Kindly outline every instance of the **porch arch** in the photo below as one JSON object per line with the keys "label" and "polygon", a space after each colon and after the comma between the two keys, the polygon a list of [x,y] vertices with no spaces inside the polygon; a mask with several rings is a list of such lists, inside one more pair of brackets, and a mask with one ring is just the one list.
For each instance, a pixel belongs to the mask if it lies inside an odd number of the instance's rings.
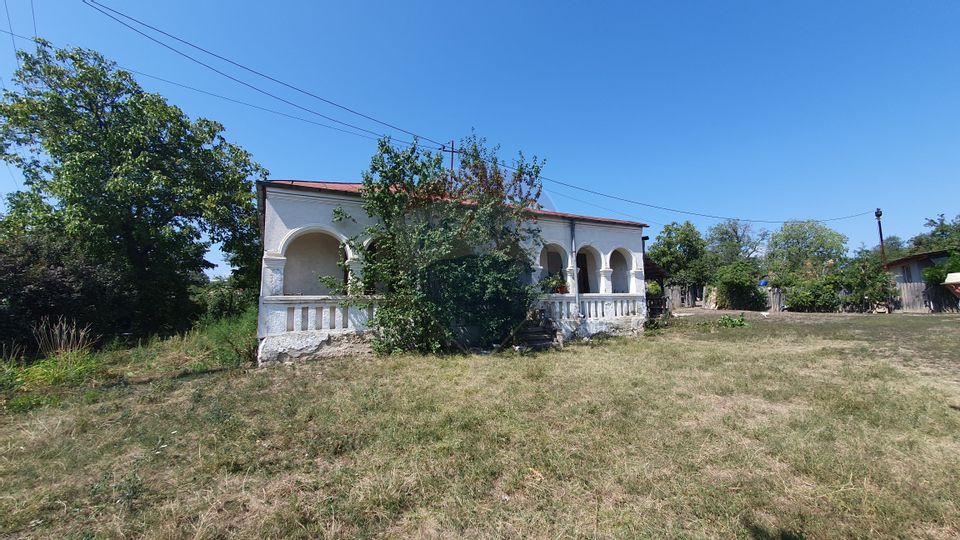
{"label": "porch arch", "polygon": [[354,255],[347,244],[348,238],[339,232],[323,224],[310,224],[288,231],[281,240],[277,250],[281,256],[285,256],[292,242],[297,238],[304,235],[314,233],[323,233],[337,239],[339,243],[343,245],[347,255],[347,260],[352,259]]}
{"label": "porch arch", "polygon": [[298,234],[283,246],[283,252],[286,258],[283,270],[283,295],[327,295],[333,292],[318,280],[320,276],[336,276],[345,283],[347,279],[347,272],[339,264],[341,258],[346,259],[347,251],[340,239],[325,231],[315,230]]}
{"label": "porch arch", "polygon": [[566,250],[558,244],[552,243],[544,245],[540,253],[539,260],[539,264],[542,268],[542,277],[559,274],[562,275],[568,266],[568,258]]}
{"label": "porch arch", "polygon": [[611,285],[613,293],[630,293],[630,276],[629,272],[633,268],[632,263],[632,254],[624,248],[616,248],[610,253],[609,260],[609,267],[611,270]]}
{"label": "porch arch", "polygon": [[576,255],[577,281],[578,291],[581,293],[595,293],[600,292],[600,277],[599,273],[602,266],[602,257],[599,251],[595,248],[589,245],[584,245],[579,248]]}

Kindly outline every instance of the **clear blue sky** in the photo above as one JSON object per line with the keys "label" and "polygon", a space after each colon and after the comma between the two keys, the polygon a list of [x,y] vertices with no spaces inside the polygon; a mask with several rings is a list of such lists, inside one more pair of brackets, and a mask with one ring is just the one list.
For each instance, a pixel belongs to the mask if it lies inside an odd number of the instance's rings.
{"label": "clear blue sky", "polygon": [[[519,150],[547,158],[546,176],[617,195],[700,212],[764,219],[825,218],[883,207],[885,233],[909,237],[923,230],[924,217],[960,214],[956,190],[960,166],[960,2],[912,2],[554,2],[293,2],[203,1],[103,2],[270,74],[368,114],[438,140],[458,139],[474,128],[509,155]],[[375,142],[249,109],[141,77],[144,88],[161,93],[192,116],[205,116],[224,123],[229,138],[247,148],[277,178],[355,181],[368,164]],[[34,0],[38,33],[58,44],[95,48],[124,66],[292,113],[306,115],[201,68],[122,27],[75,0]],[[566,196],[637,216],[657,226],[683,217],[546,185],[559,210],[620,217]],[[830,224],[850,238],[851,246],[876,243],[876,220],[866,216]],[[271,90],[335,117],[379,130],[377,125],[271,85]],[[15,33],[33,34],[29,0],[7,0]],[[0,35],[0,72],[8,83],[15,65],[9,35]],[[17,186],[6,171],[0,171],[0,190],[7,193]],[[716,220],[690,218],[703,230]]]}

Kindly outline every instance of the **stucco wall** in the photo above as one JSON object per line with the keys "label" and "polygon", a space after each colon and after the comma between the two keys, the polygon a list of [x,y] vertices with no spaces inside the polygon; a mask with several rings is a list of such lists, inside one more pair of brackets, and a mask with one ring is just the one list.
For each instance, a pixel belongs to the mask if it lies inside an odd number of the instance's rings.
{"label": "stucco wall", "polygon": [[324,295],[331,294],[329,288],[320,282],[319,276],[330,276],[338,278],[342,283],[343,269],[338,265],[341,255],[340,241],[329,234],[321,232],[313,232],[296,237],[287,248],[286,253],[287,260],[284,268],[283,291],[284,295]]}
{"label": "stucco wall", "polygon": [[[276,186],[268,186],[265,208],[264,239],[265,260],[262,295],[280,295],[285,291],[308,290],[307,278],[295,272],[290,276],[297,281],[288,288],[284,283],[286,258],[291,247],[297,245],[296,239],[302,235],[321,232],[341,241],[358,234],[372,221],[363,212],[358,196],[292,189]],[[541,216],[538,221],[543,245],[552,244],[555,250],[560,251],[572,293],[576,285],[575,256],[571,256],[574,234],[577,252],[595,253],[588,266],[592,276],[591,292],[611,293],[614,289],[637,294],[645,294],[643,276],[642,243],[643,229],[631,226],[583,221],[578,220],[572,235],[570,219],[554,216]],[[536,265],[534,275],[539,279],[545,272],[542,245],[529,244],[528,248]],[[612,269],[610,258],[613,251],[619,249],[625,256],[626,272],[619,266]],[[352,218],[334,222],[334,209],[342,207]],[[331,254],[334,264],[337,256]],[[347,257],[352,258],[348,250]]]}

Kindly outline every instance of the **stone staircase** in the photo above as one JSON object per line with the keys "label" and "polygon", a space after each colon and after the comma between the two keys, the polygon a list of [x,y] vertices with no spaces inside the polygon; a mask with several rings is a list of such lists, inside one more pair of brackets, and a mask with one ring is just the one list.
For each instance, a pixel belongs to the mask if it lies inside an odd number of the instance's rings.
{"label": "stone staircase", "polygon": [[557,332],[554,328],[552,322],[548,319],[540,318],[536,320],[530,319],[523,322],[521,327],[514,340],[514,345],[522,349],[535,350],[540,350],[552,348],[558,345],[556,338]]}

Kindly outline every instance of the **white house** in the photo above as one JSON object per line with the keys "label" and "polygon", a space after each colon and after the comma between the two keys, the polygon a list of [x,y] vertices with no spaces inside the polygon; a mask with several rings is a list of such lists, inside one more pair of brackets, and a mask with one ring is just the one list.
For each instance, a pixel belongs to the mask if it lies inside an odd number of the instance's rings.
{"label": "white house", "polygon": [[[366,323],[376,308],[347,307],[318,280],[319,275],[347,275],[337,264],[343,255],[351,272],[361,277],[359,259],[344,242],[360,233],[370,222],[362,208],[360,196],[361,183],[346,183],[273,180],[258,183],[264,249],[258,325],[260,363],[316,356],[333,336],[347,336],[367,329]],[[540,210],[536,214],[543,244],[527,246],[536,264],[531,280],[538,281],[551,273],[565,276],[567,290],[545,296],[543,306],[567,336],[576,333],[588,334],[641,325],[646,313],[643,249],[644,223]],[[339,206],[355,219],[334,221],[334,212]]]}

